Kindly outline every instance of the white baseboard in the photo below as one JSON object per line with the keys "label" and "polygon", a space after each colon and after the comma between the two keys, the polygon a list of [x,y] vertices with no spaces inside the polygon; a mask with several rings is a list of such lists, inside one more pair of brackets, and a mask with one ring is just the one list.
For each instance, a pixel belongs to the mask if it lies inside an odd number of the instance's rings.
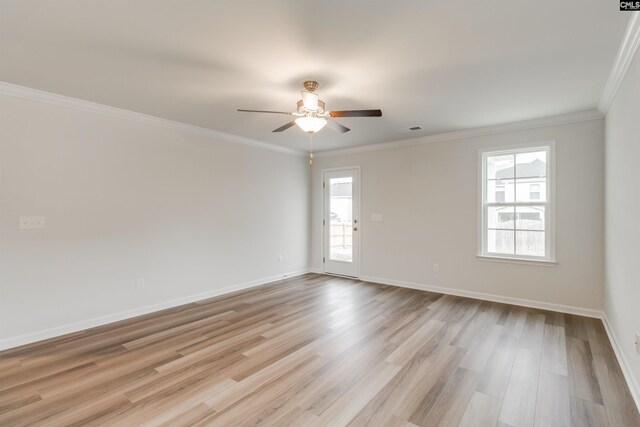
{"label": "white baseboard", "polygon": [[358,279],[364,281],[421,290],[445,294],[459,296],[502,303],[566,313],[602,319],[606,331],[632,396],[640,412],[640,387],[635,377],[632,372],[625,356],[620,347],[606,314],[602,311],[550,303],[496,295],[463,290],[439,287],[410,282],[393,280],[382,278],[366,276],[362,276]]}
{"label": "white baseboard", "polygon": [[633,373],[622,349],[619,345],[619,343],[607,317],[606,312],[603,317],[603,323],[617,359],[632,396],[639,411],[640,411],[640,387]]}
{"label": "white baseboard", "polygon": [[309,269],[304,269],[280,275],[277,275],[237,284],[214,290],[158,303],[134,309],[119,312],[103,316],[63,325],[36,332],[8,338],[0,340],[0,350],[4,350],[39,341],[111,323],[169,308],[202,300],[246,289],[263,285],[288,278],[294,277],[309,273]]}
{"label": "white baseboard", "polygon": [[366,276],[362,276],[358,279],[365,281],[426,291],[444,294],[466,297],[476,299],[515,305],[577,315],[595,318],[603,318],[603,311],[538,301],[483,293],[459,289],[448,288],[432,286],[418,283],[394,280],[383,278]]}

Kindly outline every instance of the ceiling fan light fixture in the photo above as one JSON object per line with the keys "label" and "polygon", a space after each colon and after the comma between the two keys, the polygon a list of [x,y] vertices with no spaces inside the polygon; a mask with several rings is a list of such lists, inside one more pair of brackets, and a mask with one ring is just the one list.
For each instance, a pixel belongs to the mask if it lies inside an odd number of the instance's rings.
{"label": "ceiling fan light fixture", "polygon": [[304,116],[306,117],[300,117],[295,119],[295,123],[305,132],[310,133],[315,133],[319,131],[327,124],[327,120],[323,118],[315,117],[310,117]]}
{"label": "ceiling fan light fixture", "polygon": [[326,106],[324,101],[320,100],[318,95],[314,92],[319,86],[316,81],[304,81],[304,88],[305,90],[301,92],[302,98],[296,102],[297,110],[292,112],[238,109],[241,112],[265,113],[291,115],[297,118],[273,130],[274,133],[279,133],[297,125],[305,132],[311,134],[318,132],[326,126],[336,132],[343,134],[350,131],[350,129],[330,119],[338,117],[382,117],[382,111],[378,109],[376,110],[326,110]]}
{"label": "ceiling fan light fixture", "polygon": [[309,92],[302,91],[301,93],[304,107],[306,109],[309,111],[318,111],[319,103],[319,98],[317,94]]}

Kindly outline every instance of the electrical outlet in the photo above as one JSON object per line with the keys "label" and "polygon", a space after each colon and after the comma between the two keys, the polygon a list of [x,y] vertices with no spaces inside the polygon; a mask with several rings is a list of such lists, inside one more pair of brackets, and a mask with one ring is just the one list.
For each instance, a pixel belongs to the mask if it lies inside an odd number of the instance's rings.
{"label": "electrical outlet", "polygon": [[145,280],[143,279],[137,279],[136,283],[137,289],[145,289],[146,285]]}
{"label": "electrical outlet", "polygon": [[436,273],[440,272],[439,271],[439,264],[435,263],[437,264],[433,264],[433,271]]}
{"label": "electrical outlet", "polygon": [[640,353],[640,333],[636,333],[635,338],[636,351],[639,355]]}
{"label": "electrical outlet", "polygon": [[278,255],[278,263],[282,263],[283,261],[283,255]]}

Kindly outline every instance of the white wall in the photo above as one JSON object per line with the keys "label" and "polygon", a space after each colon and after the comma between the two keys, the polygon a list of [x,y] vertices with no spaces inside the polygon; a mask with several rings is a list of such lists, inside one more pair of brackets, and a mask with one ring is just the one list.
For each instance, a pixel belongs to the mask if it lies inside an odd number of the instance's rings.
{"label": "white wall", "polygon": [[[595,310],[602,310],[603,286],[603,146],[604,142],[603,119],[516,132],[454,140],[341,156],[317,156],[312,172],[312,269],[322,269],[321,238],[321,168],[361,165],[362,206],[361,225],[362,255],[361,276],[462,290]],[[557,267],[535,266],[481,260],[477,258],[478,149],[549,140],[556,140],[557,242]],[[370,217],[372,213],[382,214],[383,222],[371,222]],[[433,263],[439,263],[439,273],[433,273]]]}
{"label": "white wall", "polygon": [[[309,166],[304,158],[68,108],[8,96],[0,94],[0,345],[4,347],[39,338],[68,330],[70,324],[117,314],[203,293],[212,293],[228,287],[302,270],[307,268],[309,240]],[[18,230],[18,218],[22,215],[45,215],[45,230]],[[136,279],[145,278],[146,289],[138,290]],[[284,255],[284,263],[278,263],[277,255]]]}
{"label": "white wall", "polygon": [[640,54],[636,54],[635,58],[628,71],[606,116],[605,175],[606,197],[605,201],[606,223],[606,265],[604,309],[609,324],[615,335],[628,366],[636,380],[635,389],[636,396],[640,396],[640,355],[636,354],[634,342],[635,333],[640,333],[640,138]]}

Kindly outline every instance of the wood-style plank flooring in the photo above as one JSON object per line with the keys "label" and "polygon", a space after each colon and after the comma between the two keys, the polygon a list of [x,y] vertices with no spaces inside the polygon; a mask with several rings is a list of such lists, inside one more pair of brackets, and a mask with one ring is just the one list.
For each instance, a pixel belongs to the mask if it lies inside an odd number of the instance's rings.
{"label": "wood-style plank flooring", "polygon": [[25,346],[0,353],[0,426],[40,425],[175,426],[184,425],[379,426],[640,426],[639,416],[600,320],[320,275],[310,274]]}

